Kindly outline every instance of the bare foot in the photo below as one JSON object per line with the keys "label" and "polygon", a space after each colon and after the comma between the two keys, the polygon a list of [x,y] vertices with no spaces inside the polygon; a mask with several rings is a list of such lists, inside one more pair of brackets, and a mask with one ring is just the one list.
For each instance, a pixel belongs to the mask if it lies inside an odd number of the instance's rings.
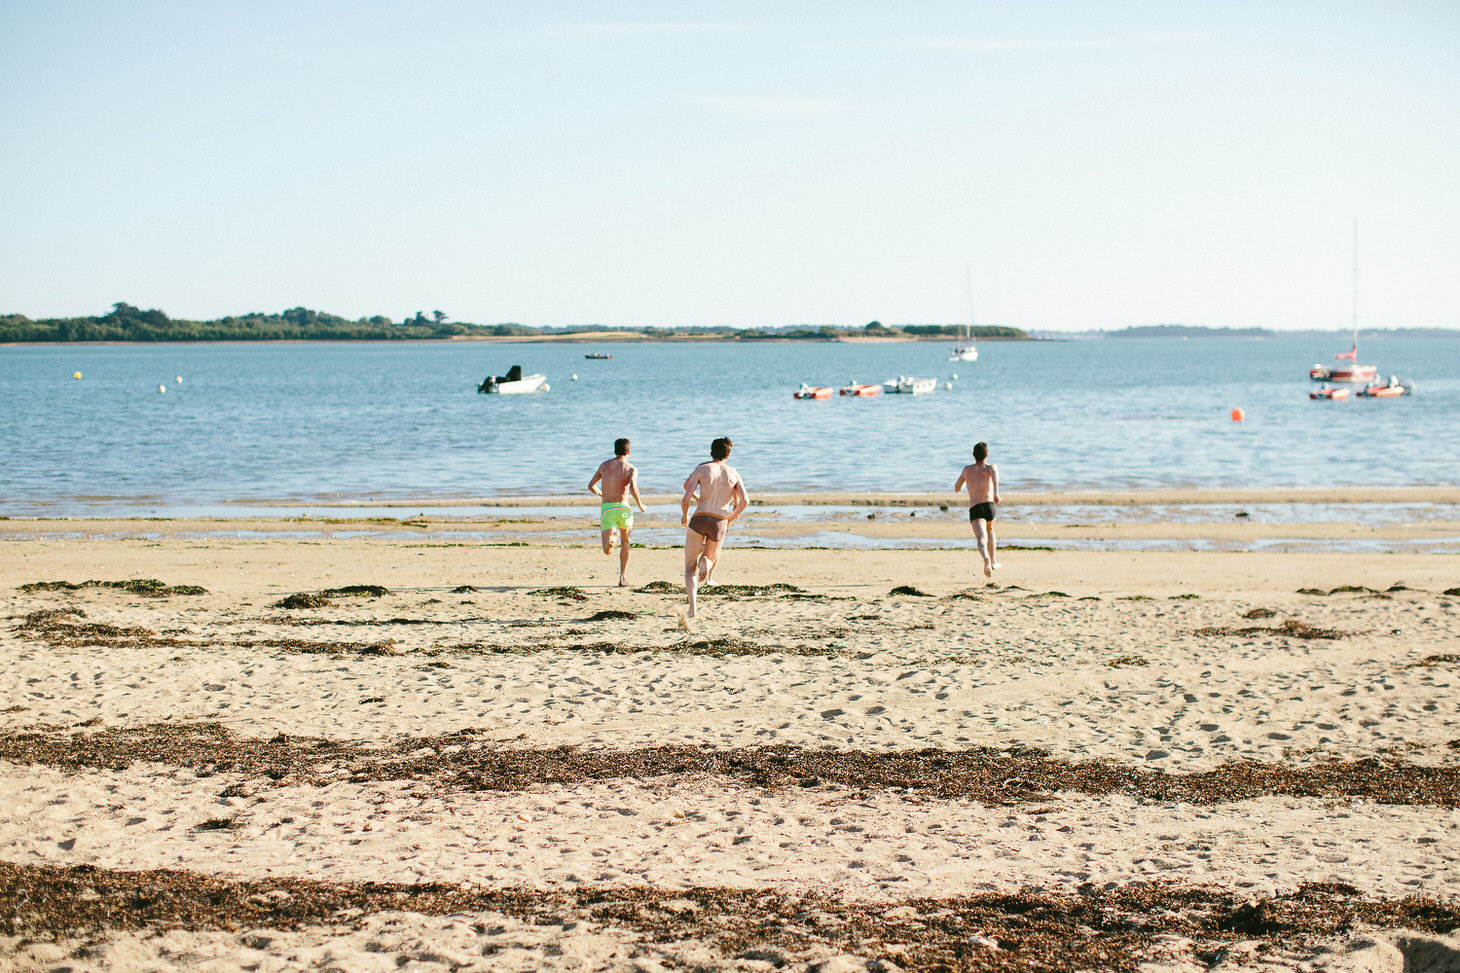
{"label": "bare foot", "polygon": [[992,567],[989,561],[984,561],[983,572],[986,577],[992,577]]}
{"label": "bare foot", "polygon": [[629,583],[627,581],[622,575],[618,582],[618,587],[627,587]]}
{"label": "bare foot", "polygon": [[715,565],[713,560],[707,559],[701,559],[697,576],[698,582],[702,585],[710,584],[710,579]]}

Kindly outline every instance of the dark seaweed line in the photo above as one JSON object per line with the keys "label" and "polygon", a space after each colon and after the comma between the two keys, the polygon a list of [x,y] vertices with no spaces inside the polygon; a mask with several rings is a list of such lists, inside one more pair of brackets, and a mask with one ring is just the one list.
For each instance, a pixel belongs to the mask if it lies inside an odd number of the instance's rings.
{"label": "dark seaweed line", "polygon": [[570,785],[593,781],[632,779],[669,787],[689,780],[717,778],[752,787],[815,787],[900,791],[910,798],[966,799],[988,804],[1041,801],[1062,790],[1099,796],[1120,791],[1146,801],[1210,805],[1273,795],[1321,799],[1364,799],[1391,805],[1460,807],[1460,767],[1435,767],[1375,758],[1296,765],[1237,762],[1204,772],[1184,774],[1121,766],[1109,761],[1067,761],[1035,748],[924,749],[891,751],[822,751],[784,745],[722,749],[687,746],[655,746],[626,750],[512,748],[474,742],[472,729],[434,737],[397,737],[374,745],[281,735],[268,740],[240,738],[218,723],[156,724],[75,734],[53,727],[0,734],[0,759],[23,765],[123,769],[138,761],[159,762],[204,774],[227,773],[299,783],[413,781],[451,791],[515,791],[542,784]]}
{"label": "dark seaweed line", "polygon": [[[1363,926],[1445,933],[1460,926],[1460,909],[1428,898],[1379,899],[1338,883],[1308,884],[1290,892],[1254,900],[1216,887],[1162,882],[1074,892],[1029,888],[1013,893],[914,898],[879,904],[850,902],[830,894],[716,887],[664,890],[636,886],[578,887],[564,890],[465,888],[457,884],[346,883],[286,878],[236,880],[179,870],[120,871],[85,865],[68,867],[0,862],[0,931],[7,935],[62,937],[100,930],[292,930],[324,924],[337,928],[360,928],[370,915],[391,910],[436,916],[478,913],[504,914],[540,925],[561,925],[574,918],[622,928],[664,945],[691,939],[708,943],[726,959],[766,948],[792,952],[833,951],[887,960],[906,970],[1137,970],[1142,961],[1169,950],[1170,937],[1190,940],[1189,954],[1207,963],[1222,946],[1253,938],[1268,946],[1304,944]],[[974,931],[998,943],[998,951],[969,943]]]}

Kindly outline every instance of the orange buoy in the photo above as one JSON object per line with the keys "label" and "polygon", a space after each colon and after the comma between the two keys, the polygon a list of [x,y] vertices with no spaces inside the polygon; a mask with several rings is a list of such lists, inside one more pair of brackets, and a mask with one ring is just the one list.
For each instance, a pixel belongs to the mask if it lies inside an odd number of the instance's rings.
{"label": "orange buoy", "polygon": [[1231,412],[1231,419],[1235,422],[1239,422],[1244,420],[1245,416],[1243,409],[1239,408],[1234,408]]}

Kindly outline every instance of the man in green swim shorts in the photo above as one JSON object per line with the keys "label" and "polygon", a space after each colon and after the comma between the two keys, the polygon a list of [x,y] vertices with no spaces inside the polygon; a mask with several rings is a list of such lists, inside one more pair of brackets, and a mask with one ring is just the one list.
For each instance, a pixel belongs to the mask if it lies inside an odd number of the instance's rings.
{"label": "man in green swim shorts", "polygon": [[627,493],[642,512],[646,511],[637,486],[637,470],[628,461],[630,442],[627,438],[619,438],[614,443],[615,456],[599,466],[588,486],[589,491],[601,497],[600,520],[602,545],[605,555],[612,553],[612,532],[617,529],[620,535],[620,565],[619,586],[627,586],[626,573],[630,551],[630,535],[634,521],[633,511],[625,499]]}

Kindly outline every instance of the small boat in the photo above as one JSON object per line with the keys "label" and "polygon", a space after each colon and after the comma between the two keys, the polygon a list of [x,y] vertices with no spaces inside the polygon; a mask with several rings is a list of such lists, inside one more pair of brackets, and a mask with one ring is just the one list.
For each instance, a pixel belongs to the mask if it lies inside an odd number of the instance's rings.
{"label": "small boat", "polygon": [[803,383],[800,388],[793,392],[793,398],[798,399],[830,399],[834,390],[830,387],[813,387]]}
{"label": "small boat", "polygon": [[904,376],[900,376],[897,380],[892,380],[883,383],[884,390],[890,393],[909,394],[923,394],[930,393],[936,390],[937,384],[937,378],[919,378]]}
{"label": "small boat", "polygon": [[478,388],[478,393],[520,394],[550,391],[544,374],[522,375],[521,365],[513,365],[505,376],[487,377]]}
{"label": "small boat", "polygon": [[[1315,363],[1309,370],[1310,378],[1316,381],[1354,384],[1371,383],[1376,379],[1377,368],[1373,365],[1363,365],[1355,363],[1327,366]],[[1357,356],[1357,342],[1349,353],[1336,354],[1335,358]]]}
{"label": "small boat", "polygon": [[1401,380],[1395,375],[1390,375],[1386,382],[1371,384],[1360,390],[1359,395],[1374,398],[1385,398],[1413,394],[1413,383]]}
{"label": "small boat", "polygon": [[953,350],[948,357],[948,361],[976,361],[978,357],[977,349],[972,336],[973,314],[971,279],[971,273],[966,267],[966,277],[968,308],[968,319],[964,326],[964,338]]}
{"label": "small boat", "polygon": [[611,358],[611,355],[607,353],[585,353],[584,357],[587,359],[598,360],[607,360]]}
{"label": "small boat", "polygon": [[853,383],[841,388],[838,393],[843,396],[855,396],[862,397],[879,395],[882,391],[882,386],[877,384],[863,384]]}
{"label": "small boat", "polygon": [[1309,393],[1310,399],[1345,400],[1350,396],[1351,390],[1346,387],[1336,387],[1325,384],[1323,386]]}

